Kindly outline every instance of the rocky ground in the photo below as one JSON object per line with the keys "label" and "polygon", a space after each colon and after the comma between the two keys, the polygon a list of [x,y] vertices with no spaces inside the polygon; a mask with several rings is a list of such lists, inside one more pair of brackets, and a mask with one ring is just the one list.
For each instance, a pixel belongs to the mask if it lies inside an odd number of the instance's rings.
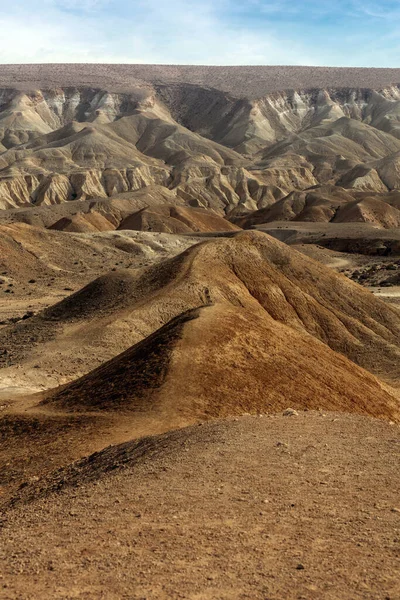
{"label": "rocky ground", "polygon": [[308,245],[303,244],[293,246],[301,252],[317,260],[339,272],[345,275],[357,283],[368,289],[375,295],[392,304],[400,304],[400,261],[397,257],[367,256],[366,255],[332,251],[321,246],[310,244]]}
{"label": "rocky ground", "polygon": [[110,91],[116,91],[136,89],[139,82],[147,82],[151,84],[173,84],[206,85],[217,90],[230,92],[239,96],[256,98],[266,92],[274,92],[290,89],[311,89],[360,87],[361,88],[384,88],[400,81],[400,69],[380,68],[349,68],[290,66],[222,66],[183,65],[103,64],[57,64],[1,65],[0,84],[7,87],[17,85],[19,89],[30,90],[39,86],[59,87],[63,85],[73,86],[98,87],[103,85]]}
{"label": "rocky ground", "polygon": [[192,599],[221,598],[286,600],[338,600],[396,600],[400,597],[399,572],[399,438],[397,426],[367,418],[334,413],[285,411],[288,416],[277,415],[246,417],[203,425],[107,449],[42,482],[34,481],[20,492],[13,509],[3,514],[0,532],[0,598],[82,599]]}

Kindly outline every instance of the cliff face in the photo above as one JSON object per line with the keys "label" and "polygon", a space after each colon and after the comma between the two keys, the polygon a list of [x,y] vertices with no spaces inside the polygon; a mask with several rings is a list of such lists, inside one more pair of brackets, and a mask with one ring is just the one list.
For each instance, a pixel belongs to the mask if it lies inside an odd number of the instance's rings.
{"label": "cliff face", "polygon": [[44,88],[31,91],[9,87],[0,89],[0,209],[27,204],[52,204],[69,200],[111,196],[123,192],[134,191],[153,184],[165,186],[190,205],[211,208],[222,214],[263,209],[294,192],[317,186],[336,185],[349,190],[385,193],[400,186],[400,86],[391,85],[379,90],[355,88],[317,89],[302,91],[271,92],[259,98],[237,97],[230,92],[189,83],[138,82],[129,91],[119,92],[87,86],[77,87]]}

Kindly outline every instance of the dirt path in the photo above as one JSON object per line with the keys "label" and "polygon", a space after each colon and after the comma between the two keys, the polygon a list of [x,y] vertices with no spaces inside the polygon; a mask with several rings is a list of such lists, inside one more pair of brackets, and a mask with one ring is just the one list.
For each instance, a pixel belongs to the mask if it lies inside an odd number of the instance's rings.
{"label": "dirt path", "polygon": [[376,288],[370,290],[377,296],[381,299],[400,307],[400,286],[394,286],[390,288],[384,288],[377,291]]}

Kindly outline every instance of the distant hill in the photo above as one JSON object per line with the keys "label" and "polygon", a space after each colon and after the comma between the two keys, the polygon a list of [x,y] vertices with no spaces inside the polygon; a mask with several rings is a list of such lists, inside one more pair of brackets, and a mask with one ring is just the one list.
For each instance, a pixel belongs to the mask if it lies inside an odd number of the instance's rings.
{"label": "distant hill", "polygon": [[[4,65],[0,66],[0,210],[24,206],[50,206],[68,201],[107,198],[157,187],[169,194],[170,203],[211,210],[222,216],[245,216],[254,211],[268,209],[301,193],[337,196],[333,188],[344,190],[342,195],[368,192],[390,203],[388,194],[400,188],[400,69],[350,69],[311,67],[224,67],[144,65]],[[318,206],[296,214],[295,218],[309,220],[331,220],[335,214]],[[383,228],[398,220],[394,206],[381,221]],[[341,211],[341,219],[358,220],[366,211]],[[292,219],[290,211],[277,218]],[[77,229],[88,228],[81,223]]]}

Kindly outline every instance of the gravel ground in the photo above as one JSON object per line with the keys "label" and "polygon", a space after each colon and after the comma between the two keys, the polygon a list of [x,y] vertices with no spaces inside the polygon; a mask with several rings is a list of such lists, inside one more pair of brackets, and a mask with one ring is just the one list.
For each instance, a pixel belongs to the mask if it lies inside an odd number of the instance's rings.
{"label": "gravel ground", "polygon": [[36,485],[42,497],[25,505],[30,493],[22,490],[18,504],[4,515],[0,536],[0,598],[8,599],[173,599],[354,600],[396,600],[400,598],[399,569],[400,516],[399,491],[399,429],[395,425],[368,418],[333,413],[288,411],[288,416],[243,417],[196,426],[136,442],[111,447]]}

